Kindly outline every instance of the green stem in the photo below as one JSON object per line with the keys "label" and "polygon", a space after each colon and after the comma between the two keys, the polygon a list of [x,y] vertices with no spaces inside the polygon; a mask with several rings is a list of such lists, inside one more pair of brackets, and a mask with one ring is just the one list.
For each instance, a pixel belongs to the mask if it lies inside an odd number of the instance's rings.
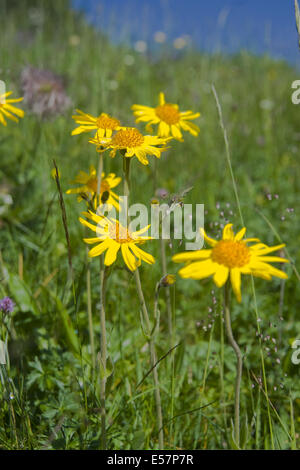
{"label": "green stem", "polygon": [[[157,357],[155,347],[154,339],[151,333],[151,325],[145,301],[143,292],[138,267],[135,271],[135,278],[138,296],[141,304],[141,308],[149,339],[151,366],[153,369],[153,375],[155,390],[156,411],[156,415],[160,450],[164,449],[164,441],[163,426],[162,409],[158,373],[156,364],[157,362]],[[124,196],[128,196],[126,197],[129,198],[130,190],[130,158],[123,156],[124,184]],[[157,302],[156,304],[156,310],[157,308]]]}
{"label": "green stem", "polygon": [[259,322],[257,305],[255,288],[254,283],[254,279],[251,275],[252,293],[253,291],[255,309],[257,328],[259,340],[260,347],[260,351],[262,370],[264,389],[264,393],[266,398],[267,406],[268,419],[270,432],[270,436],[272,449],[273,451],[275,448],[273,430],[269,400],[267,382],[265,366],[264,359],[263,347],[262,343],[261,334],[260,324]]}
{"label": "green stem", "polygon": [[100,391],[101,413],[101,423],[102,445],[102,449],[105,450],[106,448],[106,374],[107,352],[106,326],[105,303],[105,284],[104,280],[105,276],[105,271],[103,265],[103,259],[104,258],[100,257],[100,325],[101,329],[100,346],[100,362],[101,360],[100,369]]}
{"label": "green stem", "polygon": [[[92,310],[91,291],[91,276],[90,263],[87,257],[87,271],[86,275],[87,293],[87,311],[88,315],[89,333],[91,349],[92,362],[92,366],[93,372],[95,369],[96,362],[95,349],[94,337],[93,324]],[[88,252],[88,248],[86,251]]]}
{"label": "green stem", "polygon": [[231,325],[230,310],[230,283],[227,281],[225,285],[224,292],[225,323],[228,339],[230,344],[234,350],[237,360],[236,376],[235,393],[235,403],[234,410],[235,408],[234,417],[234,433],[235,441],[238,447],[240,446],[240,391],[242,375],[242,355],[240,349],[233,336]]}
{"label": "green stem", "polygon": [[158,161],[155,157],[154,161],[153,178],[153,192],[155,196],[155,192],[157,188],[157,171]]}
{"label": "green stem", "polygon": [[101,187],[103,168],[103,153],[100,153],[99,156],[99,161],[97,175],[97,207],[99,202],[99,207],[101,204],[100,196],[101,192]]}
{"label": "green stem", "polygon": [[[170,340],[170,348],[174,347],[173,346],[173,322],[171,299],[170,290],[170,286],[165,287],[166,297],[167,310],[168,328],[168,332]],[[162,238],[160,238],[161,255],[162,265],[162,270],[163,276],[167,276],[167,271],[166,250],[166,242],[167,241]]]}
{"label": "green stem", "polygon": [[[103,257],[101,254],[100,259],[100,392],[101,414],[101,431],[102,449],[105,450],[106,448],[106,373],[107,351],[106,329],[105,306],[104,298],[105,294],[105,286],[104,279],[105,275],[104,268]],[[103,167],[103,155],[104,154],[100,153],[99,158],[97,186],[97,203],[101,204],[100,196],[101,190],[101,186]]]}
{"label": "green stem", "polygon": [[136,285],[144,320],[146,327],[147,331],[147,335],[151,338],[149,340],[150,352],[151,366],[153,369],[153,375],[155,390],[156,411],[157,425],[159,432],[159,446],[160,450],[164,450],[164,442],[163,423],[162,410],[159,381],[157,367],[156,365],[157,361],[157,357],[155,347],[154,339],[151,333],[151,325],[145,301],[142,288],[140,278],[139,271],[140,270],[136,269],[135,274]]}
{"label": "green stem", "polygon": [[123,162],[124,180],[124,197],[125,195],[128,199],[129,198],[130,190],[130,166],[131,158],[123,156]]}
{"label": "green stem", "polygon": [[[226,156],[228,165],[230,172],[231,177],[237,205],[242,225],[245,226],[244,222],[236,183],[231,162],[231,158],[227,133],[224,123],[223,118],[221,105],[215,88],[212,84],[212,89],[216,102],[218,112],[219,116],[220,124],[223,134],[225,144]],[[266,395],[268,416],[270,433],[271,443],[273,451],[275,449],[272,422],[271,418],[269,401],[267,383],[265,369],[264,358],[261,338],[259,334],[260,350],[261,360],[264,386],[264,390]],[[255,288],[253,276],[251,274],[251,279],[252,291],[254,299],[255,310],[258,332],[260,332],[260,328],[258,320],[258,310],[257,306]],[[278,239],[280,239],[274,228],[267,219],[261,212],[256,209],[259,214],[264,218],[274,232]],[[295,267],[294,270],[299,280],[300,276]],[[285,250],[287,255],[288,255],[287,249]]]}

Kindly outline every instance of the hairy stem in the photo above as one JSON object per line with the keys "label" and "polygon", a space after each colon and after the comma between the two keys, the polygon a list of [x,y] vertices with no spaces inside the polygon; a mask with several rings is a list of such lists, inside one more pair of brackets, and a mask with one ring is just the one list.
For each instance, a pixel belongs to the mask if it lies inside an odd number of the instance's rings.
{"label": "hairy stem", "polygon": [[[174,347],[173,346],[173,325],[172,308],[171,299],[170,286],[165,287],[166,297],[167,312],[168,326],[168,330],[170,341],[170,348]],[[166,250],[166,242],[167,241],[162,238],[160,238],[161,255],[162,265],[162,270],[163,276],[167,276],[167,271]]]}
{"label": "hairy stem", "polygon": [[157,357],[155,347],[154,339],[151,333],[151,325],[144,297],[140,278],[139,271],[140,270],[136,269],[135,274],[135,278],[138,295],[140,302],[147,333],[150,337],[149,341],[150,351],[151,366],[153,369],[153,375],[155,390],[156,412],[157,424],[159,435],[159,445],[161,451],[164,447],[163,421],[162,412],[160,390],[158,374],[156,363],[157,363]]}
{"label": "hairy stem", "polygon": [[[87,258],[87,271],[86,275],[87,295],[87,310],[88,316],[89,334],[91,350],[92,362],[92,368],[94,372],[95,370],[96,361],[95,350],[94,336],[93,325],[92,307],[91,294],[91,273],[89,260]],[[86,251],[88,252],[88,248]]]}
{"label": "hairy stem", "polygon": [[[101,431],[102,449],[105,450],[106,448],[106,372],[107,352],[106,329],[105,307],[105,303],[104,299],[105,295],[105,285],[104,281],[105,273],[104,268],[103,257],[101,254],[100,259],[100,392],[101,414]],[[99,161],[97,177],[97,204],[101,205],[100,195],[101,193],[101,186],[103,167],[103,155],[101,152],[99,156]]]}
{"label": "hairy stem", "polygon": [[[155,347],[154,339],[151,333],[151,325],[146,304],[145,301],[143,292],[138,267],[135,271],[135,278],[138,296],[141,304],[141,308],[149,339],[151,366],[153,369],[153,375],[155,390],[156,414],[157,424],[159,439],[159,445],[160,449],[164,449],[164,443],[163,424],[162,411],[160,391],[158,373],[156,364],[157,362],[157,357]],[[123,159],[124,181],[124,195],[129,199],[130,187],[130,158],[126,158],[124,155]]]}
{"label": "hairy stem", "polygon": [[104,283],[105,272],[103,264],[103,259],[104,258],[100,257],[100,324],[101,328],[100,347],[100,390],[101,412],[101,419],[102,449],[106,449],[106,374],[107,352],[106,327],[105,302],[105,281]]}
{"label": "hairy stem", "polygon": [[242,355],[239,347],[233,336],[231,325],[230,308],[230,284],[228,280],[225,285],[224,292],[224,300],[225,318],[225,322],[226,330],[229,342],[233,349],[236,355],[237,360],[236,377],[235,391],[234,422],[234,433],[235,441],[238,447],[240,444],[240,392],[242,373]]}

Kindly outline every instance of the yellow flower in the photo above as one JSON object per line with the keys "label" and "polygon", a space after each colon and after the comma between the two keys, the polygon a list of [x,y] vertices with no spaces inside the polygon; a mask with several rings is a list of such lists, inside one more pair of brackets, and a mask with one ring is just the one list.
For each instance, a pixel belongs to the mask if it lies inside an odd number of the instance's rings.
{"label": "yellow flower", "polygon": [[116,260],[118,252],[121,249],[122,256],[125,263],[130,271],[135,271],[141,264],[142,260],[149,264],[153,264],[155,261],[153,256],[140,249],[137,245],[142,244],[146,241],[152,239],[152,237],[141,235],[147,231],[150,225],[147,226],[136,232],[132,232],[128,229],[120,224],[117,220],[99,216],[91,211],[83,213],[83,215],[97,224],[96,226],[81,218],[79,219],[82,224],[88,227],[96,233],[97,237],[84,239],[86,243],[90,244],[99,243],[89,251],[89,256],[94,257],[100,255],[106,251],[104,262],[106,266],[112,265]]}
{"label": "yellow flower", "polygon": [[[201,230],[205,240],[212,248],[177,254],[173,258],[173,262],[187,262],[186,266],[180,269],[179,273],[183,278],[200,279],[212,276],[215,283],[218,287],[222,287],[230,276],[232,287],[238,301],[241,302],[241,274],[249,274],[269,280],[274,276],[284,279],[288,277],[285,272],[277,269],[268,263],[273,262],[289,262],[285,259],[277,256],[267,256],[271,253],[280,249],[286,245],[283,244],[271,247],[259,242],[261,241],[255,238],[243,239],[246,229],[241,229],[235,236],[232,228],[232,224],[228,224],[224,227],[222,240],[218,241],[208,237],[205,232]],[[248,247],[248,242],[256,243]]]}
{"label": "yellow flower", "polygon": [[2,123],[5,127],[7,124],[5,117],[6,117],[16,122],[18,122],[19,121],[17,117],[22,118],[24,117],[24,111],[12,105],[11,103],[14,103],[19,102],[23,100],[23,98],[13,99],[7,99],[7,97],[11,95],[13,91],[11,91],[0,95],[0,123]]}
{"label": "yellow flower", "polygon": [[76,135],[94,130],[97,130],[96,134],[99,138],[106,137],[111,137],[113,131],[120,130],[120,122],[117,118],[112,117],[105,113],[100,114],[97,118],[89,114],[87,114],[79,110],[76,110],[79,115],[73,115],[72,117],[79,126],[72,131],[72,135]]}
{"label": "yellow flower", "polygon": [[[69,189],[66,193],[69,194],[79,194],[78,199],[79,203],[84,197],[85,195],[89,200],[93,201],[95,209],[96,209],[98,205],[96,196],[98,183],[97,174],[96,170],[92,164],[90,167],[89,174],[81,170],[73,182],[75,184],[77,183],[82,185],[81,187]],[[120,210],[119,201],[119,196],[111,190],[120,184],[121,178],[116,176],[114,173],[110,173],[106,177],[104,172],[102,174],[99,205],[106,203],[109,206],[114,206],[118,210]]]}
{"label": "yellow flower", "polygon": [[200,113],[195,113],[192,111],[188,111],[180,112],[178,105],[165,102],[164,92],[159,94],[159,105],[154,108],[148,106],[138,105],[133,105],[132,109],[136,118],[136,122],[148,122],[145,129],[149,132],[152,132],[152,125],[158,124],[158,137],[167,137],[172,136],[176,139],[182,141],[182,134],[181,130],[187,131],[196,137],[200,131],[199,127],[189,121],[199,117]]}
{"label": "yellow flower", "polygon": [[112,149],[109,156],[115,157],[117,151],[124,151],[125,157],[132,157],[135,155],[142,164],[148,165],[147,155],[154,155],[158,158],[160,158],[162,152],[168,148],[164,147],[169,139],[164,138],[160,138],[156,136],[143,135],[135,128],[127,127],[120,130],[110,138],[103,138],[101,139],[96,137],[88,142],[97,145],[97,151],[103,151],[107,149]]}

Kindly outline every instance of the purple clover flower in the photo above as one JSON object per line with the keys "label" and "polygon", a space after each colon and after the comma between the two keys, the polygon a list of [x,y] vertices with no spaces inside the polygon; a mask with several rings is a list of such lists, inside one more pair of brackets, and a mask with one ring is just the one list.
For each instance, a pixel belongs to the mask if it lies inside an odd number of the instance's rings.
{"label": "purple clover flower", "polygon": [[15,304],[12,300],[12,299],[8,297],[4,297],[4,298],[0,300],[0,311],[4,312],[5,314],[10,313],[12,313],[14,309],[15,305]]}

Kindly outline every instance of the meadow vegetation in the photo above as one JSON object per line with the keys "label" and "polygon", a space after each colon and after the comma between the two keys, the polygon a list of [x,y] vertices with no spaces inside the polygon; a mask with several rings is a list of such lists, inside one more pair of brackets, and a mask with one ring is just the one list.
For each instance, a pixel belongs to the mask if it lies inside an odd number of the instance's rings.
{"label": "meadow vegetation", "polygon": [[[78,203],[74,195],[65,193],[78,173],[98,164],[98,154],[86,135],[70,136],[75,126],[72,116],[77,108],[97,117],[102,112],[115,116],[128,126],[136,126],[131,108],[133,104],[156,105],[159,92],[163,91],[171,103],[178,103],[180,109],[198,111],[202,114],[197,121],[201,131],[197,137],[184,133],[184,142],[172,141],[159,160],[150,156],[146,167],[135,158],[131,162],[131,200],[149,205],[159,189],[164,188],[167,203],[173,198],[194,204],[205,203],[205,228],[211,237],[220,238],[225,223],[232,222],[236,232],[242,227],[212,85],[217,91],[229,140],[231,162],[248,237],[257,237],[270,246],[286,243],[281,255],[291,261],[283,267],[289,279],[255,280],[253,288],[250,276],[242,276],[242,303],[232,298],[231,308],[232,328],[242,351],[244,362],[241,390],[241,449],[295,449],[299,446],[300,366],[291,363],[292,343],[300,335],[299,304],[299,226],[297,222],[300,188],[299,147],[300,143],[299,108],[291,102],[291,85],[299,73],[291,64],[265,56],[257,57],[246,51],[230,56],[200,52],[191,47],[180,52],[164,45],[154,53],[140,54],[125,45],[113,44],[82,17],[65,7],[34,9],[29,1],[17,6],[1,1],[0,6],[0,77],[16,97],[22,96],[21,75],[25,67],[43,68],[62,76],[71,105],[60,114],[48,117],[34,114],[25,103],[18,104],[25,112],[24,118],[0,128],[0,298],[10,296],[16,305],[9,321],[8,347],[10,367],[1,369],[0,408],[0,448],[5,449],[97,449],[102,448],[99,356],[100,340],[100,305],[99,258],[88,259],[84,238],[88,233],[78,219],[87,206],[85,201]],[[235,449],[232,428],[236,358],[227,340],[223,319],[223,290],[217,288],[211,279],[197,280],[177,278],[169,288],[172,309],[173,337],[169,334],[166,289],[161,288],[157,300],[154,290],[163,276],[160,243],[155,239],[144,246],[157,260],[152,266],[143,263],[139,271],[151,322],[154,325],[154,309],[159,312],[159,325],[155,340],[164,428],[165,449]],[[141,326],[140,304],[133,275],[119,256],[109,273],[105,306],[108,356],[106,394],[106,444],[108,449],[157,449],[159,445],[154,390],[148,340]],[[59,195],[53,172],[54,160],[59,171],[67,219],[73,275],[73,283]],[[170,240],[166,245],[167,273],[176,275],[178,268],[171,257],[184,249],[184,241]],[[87,271],[90,275],[91,306],[97,366],[93,371],[88,306]],[[105,172],[123,177],[121,158],[104,155]],[[265,367],[266,385],[263,378],[262,358]]]}

